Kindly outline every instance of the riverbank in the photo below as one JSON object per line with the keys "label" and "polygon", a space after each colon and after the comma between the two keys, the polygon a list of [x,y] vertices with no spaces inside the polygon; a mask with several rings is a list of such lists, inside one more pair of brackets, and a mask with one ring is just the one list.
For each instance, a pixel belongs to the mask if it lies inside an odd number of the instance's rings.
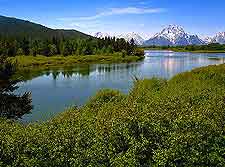
{"label": "riverbank", "polygon": [[225,53],[225,50],[196,50],[194,51],[182,49],[170,48],[164,48],[166,49],[158,48],[143,48],[146,50],[153,50],[153,51],[157,50],[168,51],[178,52],[182,52],[197,53]]}
{"label": "riverbank", "polygon": [[160,166],[177,166],[216,166],[225,162],[224,154],[225,146],[224,142],[225,134],[224,124],[225,120],[225,105],[224,101],[225,87],[225,65],[215,65],[196,69],[190,72],[186,72],[178,75],[169,80],[155,79],[136,80],[134,87],[128,95],[112,90],[107,90],[101,91],[95,96],[82,108],[72,108],[43,124],[31,124],[26,126],[9,120],[0,119],[0,165],[5,166],[21,166],[24,164],[31,166],[37,165],[42,166],[109,166],[110,163],[114,166]]}
{"label": "riverbank", "polygon": [[211,50],[197,50],[193,51],[181,49],[168,49],[174,52],[183,52],[198,53],[225,53],[225,50],[213,50],[215,51]]}
{"label": "riverbank", "polygon": [[120,53],[115,53],[113,54],[101,55],[97,55],[77,56],[66,56],[68,57],[60,56],[47,57],[45,56],[17,56],[9,59],[11,60],[9,61],[16,62],[17,65],[19,70],[27,69],[38,68],[44,69],[52,67],[67,67],[72,66],[78,64],[82,64],[101,63],[127,63],[139,61],[144,59],[144,56],[124,56]]}

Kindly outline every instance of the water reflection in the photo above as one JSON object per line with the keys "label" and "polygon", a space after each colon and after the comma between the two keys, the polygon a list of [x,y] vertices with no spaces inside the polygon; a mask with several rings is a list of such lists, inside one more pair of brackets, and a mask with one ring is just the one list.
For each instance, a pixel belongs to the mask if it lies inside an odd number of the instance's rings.
{"label": "water reflection", "polygon": [[133,77],[134,75],[140,78],[149,78],[153,77],[170,78],[181,72],[192,70],[193,68],[215,64],[219,64],[224,63],[225,54],[202,54],[180,53],[156,51],[150,52],[146,51],[146,57],[144,61],[135,63],[121,64],[103,64],[81,65],[77,65],[73,67],[61,69],[54,69],[32,73],[26,72],[24,75],[26,82],[22,83],[18,91],[20,93],[27,91],[31,91],[33,101],[34,109],[31,115],[27,115],[23,117],[23,121],[28,122],[47,120],[58,113],[63,111],[67,107],[77,105],[82,105],[87,102],[89,98],[95,94],[98,90],[106,88],[117,89],[125,93],[129,92],[133,85]]}
{"label": "water reflection", "polygon": [[[46,76],[55,80],[62,78],[67,78],[67,79],[71,78],[75,78],[80,79],[85,77],[89,77],[98,76],[96,77],[104,76],[108,76],[105,74],[114,74],[110,76],[114,77],[116,80],[116,76],[118,76],[117,72],[125,72],[128,74],[127,72],[131,73],[137,71],[137,69],[144,63],[142,62],[137,62],[139,63],[125,64],[105,64],[85,65],[76,65],[78,66],[62,69],[57,69],[46,71],[41,71],[33,73],[31,72],[28,76],[26,71],[23,75],[24,81],[32,80],[41,76]],[[33,76],[31,75],[34,74]]]}

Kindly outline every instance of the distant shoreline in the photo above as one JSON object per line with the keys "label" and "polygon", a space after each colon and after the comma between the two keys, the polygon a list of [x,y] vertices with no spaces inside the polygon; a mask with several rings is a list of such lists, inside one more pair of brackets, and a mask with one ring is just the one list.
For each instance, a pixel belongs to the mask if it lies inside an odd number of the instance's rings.
{"label": "distant shoreline", "polygon": [[145,50],[154,50],[152,51],[157,50],[167,51],[180,52],[185,52],[189,53],[187,52],[192,53],[225,53],[225,49],[224,51],[222,50],[217,50],[213,51],[209,50],[202,50],[190,51],[186,50],[172,49],[168,49],[154,48],[142,48]]}

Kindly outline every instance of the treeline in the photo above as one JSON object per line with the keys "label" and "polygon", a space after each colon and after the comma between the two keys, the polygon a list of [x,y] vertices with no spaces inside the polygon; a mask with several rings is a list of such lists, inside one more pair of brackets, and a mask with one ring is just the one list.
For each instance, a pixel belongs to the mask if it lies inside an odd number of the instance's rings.
{"label": "treeline", "polygon": [[223,44],[215,43],[211,43],[213,44],[203,45],[196,45],[180,46],[150,46],[146,48],[160,49],[164,50],[165,49],[175,50],[176,52],[176,50],[191,51],[225,51],[225,45]]}
{"label": "treeline", "polygon": [[13,57],[19,55],[23,55],[27,56],[30,55],[35,56],[39,55],[50,56],[61,55],[65,56],[72,55],[87,55],[104,54],[118,52],[123,52],[123,55],[143,55],[143,52],[137,52],[134,40],[128,42],[123,39],[110,38],[108,37],[104,39],[99,39],[93,38],[83,39],[79,38],[75,39],[67,39],[55,37],[48,39],[35,40],[27,38],[26,37],[17,39],[9,37],[0,37],[0,55],[9,57]]}
{"label": "treeline", "polygon": [[192,45],[184,47],[182,47],[186,50],[191,51],[203,50],[214,51],[223,51],[221,50],[225,51],[225,45],[224,45],[217,43],[211,43],[213,44],[203,45],[199,45],[201,46],[196,45]]}

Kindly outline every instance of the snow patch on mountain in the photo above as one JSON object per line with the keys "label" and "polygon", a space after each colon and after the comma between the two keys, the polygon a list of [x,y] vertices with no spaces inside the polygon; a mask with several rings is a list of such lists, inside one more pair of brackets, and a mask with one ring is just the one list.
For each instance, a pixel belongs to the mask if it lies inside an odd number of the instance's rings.
{"label": "snow patch on mountain", "polygon": [[121,38],[123,38],[127,41],[131,41],[131,39],[134,39],[135,44],[137,45],[141,45],[143,44],[145,40],[137,33],[132,32],[132,33],[123,34],[117,35],[111,35],[107,33],[99,32],[98,32],[93,35],[93,36],[97,38],[102,39],[106,37],[110,37],[112,38],[114,37],[118,39]]}
{"label": "snow patch on mountain", "polygon": [[169,25],[168,27],[164,28],[161,32],[156,34],[151,38],[145,42],[145,45],[161,45],[159,46],[167,45],[171,45],[175,46],[180,45],[199,45],[204,44],[204,41],[200,39],[197,35],[191,35],[185,32],[183,28],[183,27],[175,25]]}
{"label": "snow patch on mountain", "polygon": [[93,35],[93,36],[97,38],[102,39],[106,37],[110,37],[112,36],[107,33],[99,32],[98,32]]}
{"label": "snow patch on mountain", "polygon": [[212,43],[212,39],[213,41],[212,37],[207,37],[203,39],[206,44],[208,44]]}
{"label": "snow patch on mountain", "polygon": [[99,32],[94,34],[93,36],[101,39],[106,37],[110,37],[112,38],[114,37],[118,39],[119,38],[123,38],[127,41],[131,41],[132,37],[134,40],[135,44],[140,45],[149,45],[166,46],[168,45],[173,46],[177,46],[196,45],[200,45],[212,43],[216,43],[225,44],[225,32],[221,32],[212,37],[208,37],[203,40],[201,39],[196,35],[192,35],[186,32],[185,31],[183,27],[176,25],[170,25],[166,27],[162,30],[162,31],[156,34],[152,37],[147,40],[146,40],[139,34],[134,32],[125,34],[117,35],[111,35],[108,33]]}
{"label": "snow patch on mountain", "polygon": [[119,38],[123,38],[127,41],[131,41],[133,38],[136,45],[142,45],[144,43],[144,39],[138,34],[134,32],[126,34],[122,34],[116,37]]}
{"label": "snow patch on mountain", "polygon": [[164,28],[161,32],[156,34],[153,38],[156,37],[163,37],[167,39],[173,43],[176,43],[174,42],[178,39],[177,38],[181,37],[186,36],[186,34],[183,28],[179,26],[173,25],[169,25],[168,27]]}
{"label": "snow patch on mountain", "polygon": [[216,43],[225,44],[225,32],[221,32],[217,33],[215,36],[211,37],[208,37],[206,40],[207,43]]}

